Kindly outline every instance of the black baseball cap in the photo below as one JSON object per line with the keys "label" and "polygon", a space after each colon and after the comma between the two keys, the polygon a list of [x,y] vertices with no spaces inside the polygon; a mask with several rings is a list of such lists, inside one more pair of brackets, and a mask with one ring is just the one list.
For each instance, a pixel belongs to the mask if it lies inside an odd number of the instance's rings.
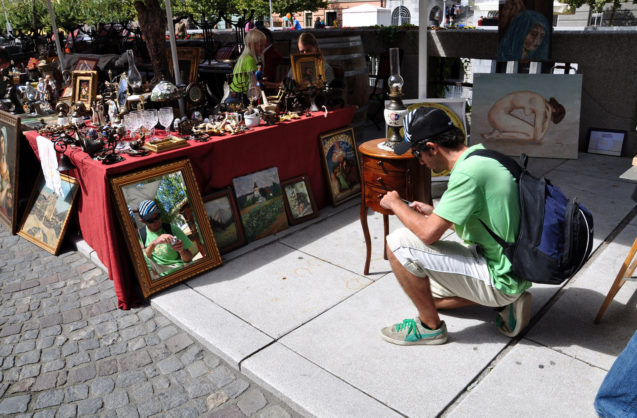
{"label": "black baseball cap", "polygon": [[397,145],[394,149],[395,154],[402,155],[414,145],[422,141],[429,140],[453,128],[454,126],[452,121],[445,111],[439,108],[422,106],[413,110],[406,115],[404,119],[404,131],[405,137],[403,141]]}

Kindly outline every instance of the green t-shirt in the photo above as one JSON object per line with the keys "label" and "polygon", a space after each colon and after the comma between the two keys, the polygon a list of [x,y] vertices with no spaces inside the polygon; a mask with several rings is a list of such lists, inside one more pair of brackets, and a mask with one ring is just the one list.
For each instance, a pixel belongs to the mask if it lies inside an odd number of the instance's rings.
{"label": "green t-shirt", "polygon": [[497,243],[480,222],[481,219],[490,229],[507,242],[514,242],[519,229],[520,213],[518,186],[513,177],[507,169],[491,158],[476,156],[466,159],[471,152],[478,149],[484,149],[484,145],[478,144],[467,149],[459,158],[451,171],[447,188],[433,212],[439,216],[454,224],[457,235],[467,243],[477,245],[479,253],[484,256],[495,287],[506,294],[518,294],[529,288],[532,283],[510,276],[511,264],[504,254],[501,246]]}
{"label": "green t-shirt", "polygon": [[[159,275],[163,276],[170,273],[178,268],[180,268],[186,263],[181,260],[180,254],[172,248],[170,244],[158,244],[155,248],[152,254],[152,258],[155,263],[161,266],[173,266],[174,268],[163,272]],[[178,226],[170,225],[170,233],[182,241],[185,249],[190,251],[193,243]],[[149,229],[145,225],[146,231],[146,242],[142,243],[144,248],[161,235],[168,232],[164,231],[163,227],[154,232]]]}
{"label": "green t-shirt", "polygon": [[231,90],[237,93],[247,93],[248,88],[251,80],[250,72],[253,72],[257,70],[257,61],[252,55],[247,55],[241,59],[238,60],[233,69],[233,80],[230,85]]}

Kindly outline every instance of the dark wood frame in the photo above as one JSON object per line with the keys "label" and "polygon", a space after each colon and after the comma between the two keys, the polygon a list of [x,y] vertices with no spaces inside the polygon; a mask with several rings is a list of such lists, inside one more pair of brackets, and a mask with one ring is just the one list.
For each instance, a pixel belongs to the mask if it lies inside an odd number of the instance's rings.
{"label": "dark wood frame", "polygon": [[[324,59],[322,54],[317,53],[315,54],[294,54],[290,55],[293,78],[294,80],[300,88],[305,88],[311,85],[316,85],[319,78],[325,83]],[[316,77],[310,82],[305,81],[303,78],[303,70],[302,72],[303,64],[312,63],[314,67],[314,74]]]}
{"label": "dark wood frame", "polygon": [[[288,217],[288,223],[291,225],[295,225],[316,217],[320,214],[319,213],[312,191],[309,178],[305,175],[303,175],[281,182],[286,212]],[[298,217],[294,214],[289,201],[288,188],[293,186],[299,183],[303,183],[305,187],[312,212],[307,215]]]}
{"label": "dark wood frame", "polygon": [[[193,169],[189,159],[183,159],[177,161],[139,170],[135,172],[121,175],[111,179],[114,200],[118,210],[119,219],[124,231],[125,239],[142,292],[145,297],[217,266],[222,262],[207,215],[205,211]],[[143,251],[139,243],[139,232],[130,215],[124,192],[124,187],[137,185],[173,173],[181,173],[185,187],[187,197],[186,201],[192,211],[194,221],[199,230],[195,234],[199,233],[199,237],[203,240],[203,246],[200,250],[202,257],[182,267],[177,271],[153,279],[147,266]]]}
{"label": "dark wood frame", "polygon": [[[58,196],[55,191],[51,190],[46,187],[46,181],[43,175],[39,176],[38,180],[29,200],[18,234],[22,237],[42,248],[54,255],[58,255],[64,237],[67,229],[71,214],[75,205],[75,199],[80,187],[79,183],[76,179],[60,173],[62,183],[70,184],[71,188],[64,197]],[[55,213],[61,199],[69,205],[62,218],[59,233],[54,236],[55,240],[44,240],[28,231],[33,227],[39,227],[43,237],[46,230],[56,232],[54,228],[46,226],[44,217],[47,214],[39,214],[33,213],[35,204],[40,198],[49,199],[56,199],[48,209]],[[54,213],[50,213],[51,218]]]}
{"label": "dark wood frame", "polygon": [[[187,85],[196,82],[198,74],[201,52],[201,48],[197,47],[178,47],[177,49],[178,61],[180,70],[180,74],[188,74],[188,79],[186,80],[182,78],[181,82]],[[174,72],[172,60],[172,56],[169,48],[166,53],[171,76],[174,80]],[[187,71],[182,71],[182,65],[186,67]]]}
{"label": "dark wood frame", "polygon": [[[325,178],[333,205],[336,206],[350,199],[360,195],[362,187],[361,170],[357,147],[353,128],[345,128],[330,132],[324,133],[319,136],[319,147]],[[355,167],[357,171],[357,180],[349,191],[345,191],[341,192],[335,191],[332,183],[331,165],[327,160],[330,155],[330,150],[336,141],[347,143],[354,156],[355,162]]]}
{"label": "dark wood frame", "polygon": [[[95,70],[99,61],[99,59],[98,58],[86,57],[80,57],[75,63],[73,70],[74,71],[91,71]],[[86,68],[79,68],[82,64],[82,63],[86,64]]]}
{"label": "dark wood frame", "polygon": [[[204,206],[210,220],[210,215],[211,215],[206,207],[206,203],[215,200],[223,199],[224,198],[228,200],[230,209],[232,213],[233,223],[236,229],[238,238],[236,241],[229,244],[224,247],[219,247],[220,254],[224,254],[242,246],[247,242],[243,228],[243,226],[238,208],[232,187],[227,188],[208,195],[203,198]],[[211,224],[213,231],[213,235],[215,232],[215,227]],[[217,238],[215,238],[216,242]]]}
{"label": "dark wood frame", "polygon": [[[21,141],[21,118],[0,110],[0,135],[3,137],[0,141],[4,141],[4,155],[0,152],[0,176],[9,175],[8,183],[3,186],[0,190],[0,221],[8,230],[12,234],[16,234],[18,226],[18,201],[19,197],[18,193],[20,166],[19,168]],[[10,192],[10,207],[7,207],[5,200]],[[7,180],[0,177],[2,184]],[[6,168],[2,167],[6,164]]]}
{"label": "dark wood frame", "polygon": [[[627,136],[627,131],[623,130],[619,130],[598,128],[589,128],[587,139],[587,152],[591,153],[614,156],[621,156],[624,146],[625,141]],[[594,131],[597,132],[616,134],[622,134],[622,145],[619,152],[612,151],[607,151],[596,149],[591,149],[591,136]]]}
{"label": "dark wood frame", "polygon": [[[97,98],[97,93],[98,71],[73,71],[72,76],[72,87],[73,85],[72,103],[74,104],[80,101],[84,103],[87,109],[90,109],[93,101]],[[89,90],[87,99],[80,99],[80,92],[79,83],[83,81],[88,81],[89,85],[88,90]]]}

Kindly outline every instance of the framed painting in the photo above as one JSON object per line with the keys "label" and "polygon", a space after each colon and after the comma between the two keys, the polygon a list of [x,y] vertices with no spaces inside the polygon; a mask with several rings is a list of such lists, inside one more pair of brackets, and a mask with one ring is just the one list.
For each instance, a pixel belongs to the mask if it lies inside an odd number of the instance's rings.
{"label": "framed painting", "polygon": [[291,61],[292,73],[294,81],[302,88],[306,88],[312,85],[319,85],[325,83],[324,60],[323,56],[320,54],[292,54],[290,57]]}
{"label": "framed painting", "polygon": [[623,145],[627,132],[622,130],[591,128],[589,130],[587,152],[606,155],[621,156]]}
{"label": "framed painting", "polygon": [[[187,85],[196,82],[198,74],[200,60],[201,50],[199,47],[178,47],[177,50],[178,60],[181,82]],[[171,76],[174,77],[174,71],[170,49],[167,49],[167,59]]]}
{"label": "framed painting", "polygon": [[361,180],[360,167],[353,128],[347,128],[331,132],[320,135],[319,141],[325,177],[329,186],[330,196],[334,207],[360,194],[361,190]]}
{"label": "framed painting", "polygon": [[111,179],[115,202],[118,210],[119,219],[124,231],[125,239],[142,292],[145,297],[219,265],[222,263],[215,239],[207,216],[190,161],[185,159],[122,175]]}
{"label": "framed painting", "polygon": [[19,169],[20,156],[21,118],[0,110],[0,221],[11,234],[15,234],[18,226],[18,201]]}
{"label": "framed painting", "polygon": [[531,157],[576,159],[578,155],[582,85],[582,74],[475,74],[472,106],[471,145],[482,142],[486,148],[493,149],[509,156],[518,156],[523,153]]}
{"label": "framed painting", "polygon": [[204,206],[218,247],[221,254],[224,254],[245,244],[246,240],[237,205],[231,188],[229,187],[204,197]]}
{"label": "framed painting", "polygon": [[253,241],[268,236],[285,229],[288,225],[277,167],[264,170],[233,179],[233,185],[247,241]]}
{"label": "framed painting", "polygon": [[505,0],[499,2],[498,25],[498,38],[497,61],[545,61],[550,59],[551,41],[553,14],[553,0]]}
{"label": "framed painting", "polygon": [[282,182],[284,201],[289,224],[294,225],[301,223],[309,219],[317,217],[319,213],[313,196],[311,190],[309,179],[307,176],[300,176]]}
{"label": "framed painting", "polygon": [[96,69],[99,59],[95,57],[80,57],[76,62],[73,68],[73,71],[92,71]]}
{"label": "framed painting", "polygon": [[79,189],[79,185],[74,178],[61,174],[61,185],[60,194],[47,187],[44,176],[40,176],[27,206],[26,213],[18,234],[54,255],[58,255],[68,224],[74,204],[75,197]]}
{"label": "framed painting", "polygon": [[97,71],[73,71],[72,76],[73,96],[72,103],[83,102],[88,110],[89,108],[90,110],[92,102],[96,99],[97,93],[97,87],[98,75]]}

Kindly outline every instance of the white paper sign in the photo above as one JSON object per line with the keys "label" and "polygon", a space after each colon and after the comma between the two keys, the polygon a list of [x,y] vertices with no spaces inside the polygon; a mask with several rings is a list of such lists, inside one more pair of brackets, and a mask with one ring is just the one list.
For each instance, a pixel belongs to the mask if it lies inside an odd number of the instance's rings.
{"label": "white paper sign", "polygon": [[56,153],[53,142],[49,139],[39,135],[36,139],[38,147],[38,152],[46,184],[46,187],[56,192],[57,196],[64,197],[64,195],[61,184],[60,174],[57,170],[58,164]]}

